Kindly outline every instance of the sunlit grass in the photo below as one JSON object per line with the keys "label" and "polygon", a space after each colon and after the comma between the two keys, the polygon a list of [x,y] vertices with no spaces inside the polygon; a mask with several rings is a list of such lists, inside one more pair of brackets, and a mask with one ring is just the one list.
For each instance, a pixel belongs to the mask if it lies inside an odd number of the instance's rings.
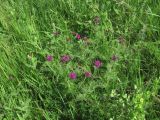
{"label": "sunlit grass", "polygon": [[78,0],[0,0],[0,91],[0,119],[4,119],[9,120],[13,119],[28,120],[32,119],[60,120],[145,120],[159,120],[160,112],[160,96],[159,98],[160,84],[160,16],[159,12],[160,8],[160,4],[159,0],[102,0],[98,1],[93,0],[85,0],[87,1]]}

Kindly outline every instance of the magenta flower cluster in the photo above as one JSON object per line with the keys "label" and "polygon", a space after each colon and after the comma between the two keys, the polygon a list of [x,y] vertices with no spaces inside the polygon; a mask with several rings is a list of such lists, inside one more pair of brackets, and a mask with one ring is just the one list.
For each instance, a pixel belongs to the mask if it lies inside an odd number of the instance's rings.
{"label": "magenta flower cluster", "polygon": [[52,61],[53,60],[53,56],[49,55],[46,57],[47,62],[48,61]]}
{"label": "magenta flower cluster", "polygon": [[71,72],[69,75],[69,78],[74,79],[76,79],[77,76],[75,72]]}
{"label": "magenta flower cluster", "polygon": [[91,72],[85,72],[85,77],[89,77],[88,78],[92,76]]}
{"label": "magenta flower cluster", "polygon": [[95,67],[98,68],[102,66],[102,62],[100,60],[96,60],[94,63]]}
{"label": "magenta flower cluster", "polygon": [[[62,58],[59,60],[63,63],[66,63],[70,61],[71,59],[72,58],[68,55],[64,55],[60,57]],[[102,66],[102,62],[99,60],[95,60],[93,64],[93,66],[97,69],[101,67]],[[70,74],[69,72],[69,78],[72,79],[76,79],[77,78],[77,74],[75,72],[71,72]],[[84,71],[84,75],[87,79],[88,78],[92,77],[92,73],[88,71],[86,71],[85,73]],[[72,34],[76,36],[74,37],[78,40],[82,39],[81,38],[81,35],[75,32],[72,32]],[[50,63],[53,59],[53,56],[49,55],[46,57],[47,62],[48,60]],[[114,61],[116,61],[118,59],[114,54],[114,57],[113,55],[111,59]]]}
{"label": "magenta flower cluster", "polygon": [[[65,55],[61,56],[61,62],[66,63],[70,61],[71,59],[72,58],[68,55]],[[96,60],[94,63],[95,68],[100,68],[102,66],[102,62],[100,60]],[[77,78],[77,74],[75,72],[71,72],[70,74],[69,72],[69,78],[72,79],[76,79]],[[84,75],[86,78],[90,78],[92,75],[92,73],[88,71],[87,70],[84,74]],[[53,56],[49,55],[47,55],[46,59],[49,63],[50,62],[53,60]]]}
{"label": "magenta flower cluster", "polygon": [[70,56],[68,55],[64,55],[61,57],[61,61],[65,63],[66,62],[70,61]]}
{"label": "magenta flower cluster", "polygon": [[[101,67],[102,66],[102,62],[100,60],[96,60],[94,63],[95,68],[97,68],[97,69]],[[69,74],[69,77],[72,79],[76,79],[77,76],[76,73],[72,72]],[[84,74],[86,78],[88,78],[92,77],[92,73],[88,71],[87,70]]]}
{"label": "magenta flower cluster", "polygon": [[[61,62],[65,62],[63,63],[68,62],[70,61],[70,56],[68,55],[65,55],[61,56]],[[53,56],[49,55],[47,55],[46,59],[49,63],[50,62],[53,60]]]}
{"label": "magenta flower cluster", "polygon": [[82,38],[81,37],[80,34],[77,34],[76,37],[78,40]]}

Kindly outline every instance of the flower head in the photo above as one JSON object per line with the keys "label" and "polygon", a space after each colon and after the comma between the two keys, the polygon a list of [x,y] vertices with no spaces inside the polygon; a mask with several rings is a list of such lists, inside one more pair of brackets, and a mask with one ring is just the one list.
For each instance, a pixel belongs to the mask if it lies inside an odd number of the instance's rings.
{"label": "flower head", "polygon": [[85,72],[85,77],[88,78],[92,76],[91,72]]}
{"label": "flower head", "polygon": [[63,55],[61,58],[62,63],[63,62],[67,62],[70,61],[70,56],[68,55]]}
{"label": "flower head", "polygon": [[77,76],[76,73],[72,72],[69,74],[70,79],[76,79]]}
{"label": "flower head", "polygon": [[81,35],[79,34],[77,34],[76,37],[78,40],[81,39]]}
{"label": "flower head", "polygon": [[102,66],[102,62],[100,60],[96,60],[94,63],[94,65],[97,69],[98,68]]}
{"label": "flower head", "polygon": [[49,55],[46,57],[47,62],[48,61],[52,61],[53,60],[53,56]]}

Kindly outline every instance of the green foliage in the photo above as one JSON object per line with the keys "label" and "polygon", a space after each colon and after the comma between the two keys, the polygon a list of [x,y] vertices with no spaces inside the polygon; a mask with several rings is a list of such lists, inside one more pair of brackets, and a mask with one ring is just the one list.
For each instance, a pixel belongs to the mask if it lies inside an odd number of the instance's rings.
{"label": "green foliage", "polygon": [[[160,0],[98,0],[32,0],[0,0],[0,89],[0,119],[9,120],[15,119],[18,120],[39,120],[43,119],[50,120],[146,120],[159,120],[160,114],[160,36]],[[60,57],[65,54],[71,55],[72,60],[66,64],[60,63]],[[78,41],[70,32],[77,32],[88,39]],[[95,59],[100,59],[103,64],[101,68],[97,69],[92,66]],[[78,76],[76,80],[72,80],[67,76],[72,70],[76,72]],[[92,71],[92,78],[85,78],[83,74],[86,71]],[[46,55],[53,55],[54,58],[52,62],[46,62]],[[118,60],[114,61],[110,58],[114,55],[118,56]],[[53,33],[59,32],[60,34],[54,35]]]}

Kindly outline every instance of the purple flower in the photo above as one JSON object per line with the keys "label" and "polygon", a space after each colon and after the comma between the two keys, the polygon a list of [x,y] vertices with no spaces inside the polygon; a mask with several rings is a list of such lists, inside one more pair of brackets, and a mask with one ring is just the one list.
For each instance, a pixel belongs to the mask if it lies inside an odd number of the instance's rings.
{"label": "purple flower", "polygon": [[53,60],[53,56],[49,55],[46,57],[47,62],[48,61],[52,61]]}
{"label": "purple flower", "polygon": [[79,34],[77,34],[76,37],[78,40],[81,39],[81,35]]}
{"label": "purple flower", "polygon": [[69,74],[70,79],[76,79],[77,76],[76,73],[72,72]]}
{"label": "purple flower", "polygon": [[100,60],[96,60],[94,63],[94,65],[97,69],[98,68],[102,66],[102,62]]}
{"label": "purple flower", "polygon": [[85,77],[89,78],[89,76],[90,78],[92,74],[90,73],[92,72],[85,72]]}
{"label": "purple flower", "polygon": [[111,59],[114,61],[118,60],[118,57],[115,55],[113,55]]}
{"label": "purple flower", "polygon": [[63,62],[67,62],[70,61],[70,56],[68,55],[63,55],[61,58],[62,63]]}

